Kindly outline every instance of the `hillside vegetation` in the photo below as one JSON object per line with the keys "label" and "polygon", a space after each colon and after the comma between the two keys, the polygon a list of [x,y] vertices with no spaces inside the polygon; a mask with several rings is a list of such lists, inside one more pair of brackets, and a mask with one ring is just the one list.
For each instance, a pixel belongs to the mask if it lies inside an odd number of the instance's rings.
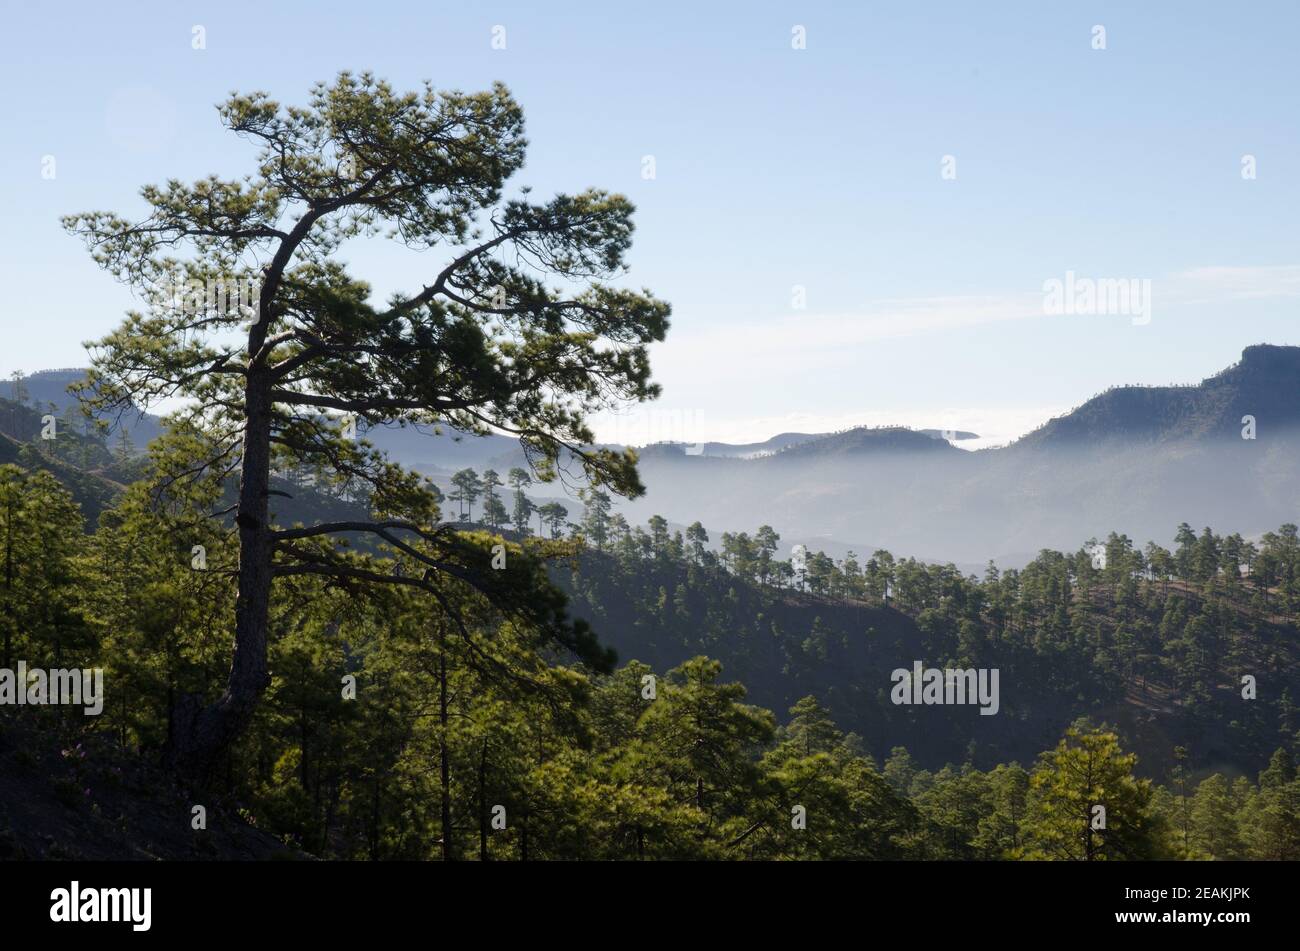
{"label": "hillside vegetation", "polygon": [[[346,583],[289,578],[275,604],[270,645],[272,684],[249,732],[229,754],[216,787],[162,795],[147,778],[166,760],[178,693],[214,694],[222,681],[233,593],[229,534],[203,515],[217,500],[173,490],[159,498],[140,481],[124,488],[90,533],[73,495],[47,468],[0,467],[4,665],[105,667],[105,712],[88,718],[78,708],[3,708],[5,780],[29,806],[1,817],[0,848],[21,855],[99,854],[74,844],[105,840],[106,814],[125,840],[163,843],[128,855],[274,855],[266,840],[228,826],[234,820],[293,850],[329,858],[1293,858],[1300,854],[1300,782],[1295,775],[1294,679],[1300,547],[1292,524],[1251,545],[1236,537],[1184,529],[1174,551],[1107,538],[1104,568],[1094,568],[1095,551],[1044,552],[1025,569],[972,576],[880,552],[862,559],[809,554],[804,571],[774,555],[778,541],[771,529],[710,539],[701,525],[673,534],[662,518],[633,529],[591,494],[581,516],[551,540],[503,527],[506,496],[486,508],[496,525],[476,536],[554,578],[572,594],[571,608],[622,661],[592,647],[578,624],[572,654],[542,645],[528,620],[460,594],[450,615],[431,611],[423,595],[391,587],[361,596]],[[999,667],[1001,711],[983,718],[974,707],[898,707],[889,700],[890,671],[917,661],[940,667]],[[185,806],[199,802],[225,818],[216,845],[194,847]],[[298,512],[357,503],[342,489],[298,480]],[[398,550],[357,551],[357,563],[393,573],[412,570]],[[1107,805],[1109,830],[1093,835],[1081,819],[1096,802]],[[1244,699],[1240,677],[1257,679],[1257,699]],[[40,765],[57,755],[61,772]]]}

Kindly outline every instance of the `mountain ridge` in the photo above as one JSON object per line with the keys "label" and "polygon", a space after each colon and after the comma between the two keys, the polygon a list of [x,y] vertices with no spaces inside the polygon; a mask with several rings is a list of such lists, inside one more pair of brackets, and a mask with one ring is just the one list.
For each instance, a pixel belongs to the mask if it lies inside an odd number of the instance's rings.
{"label": "mountain ridge", "polygon": [[1009,446],[1040,446],[1059,441],[1096,441],[1124,436],[1158,442],[1186,438],[1239,438],[1243,416],[1254,416],[1257,422],[1300,426],[1300,401],[1277,400],[1278,391],[1289,385],[1300,390],[1300,347],[1259,344],[1244,348],[1240,360],[1197,384],[1162,386],[1131,385],[1112,387],[1063,415],[1050,420]]}

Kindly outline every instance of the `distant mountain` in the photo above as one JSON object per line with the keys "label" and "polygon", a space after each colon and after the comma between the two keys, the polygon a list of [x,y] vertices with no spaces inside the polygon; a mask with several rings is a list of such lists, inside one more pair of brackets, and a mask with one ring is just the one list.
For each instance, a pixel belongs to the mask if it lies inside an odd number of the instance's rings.
{"label": "distant mountain", "polygon": [[640,455],[690,455],[715,458],[747,459],[794,451],[800,452],[827,453],[886,447],[891,441],[896,445],[911,444],[913,436],[922,435],[930,439],[946,442],[979,439],[974,432],[931,429],[913,430],[902,427],[856,427],[846,431],[834,433],[782,433],[760,442],[734,444],[716,441],[701,443],[663,442],[637,448]]}
{"label": "distant mountain", "polygon": [[[638,522],[655,513],[682,523],[697,519],[712,530],[741,531],[769,523],[785,537],[814,537],[861,552],[876,544],[903,555],[971,564],[993,556],[1003,565],[1024,564],[1041,547],[1074,549],[1091,538],[1119,530],[1140,544],[1152,539],[1167,545],[1181,521],[1251,536],[1300,517],[1300,347],[1251,346],[1237,364],[1195,386],[1121,387],[1102,394],[1009,446],[967,452],[918,432],[897,428],[852,430],[811,440],[752,459],[698,458],[684,453],[643,455],[642,476],[649,490],[643,499],[620,505],[626,517]],[[1242,439],[1244,416],[1255,418],[1255,439]]]}
{"label": "distant mountain", "polygon": [[779,434],[761,442],[734,444],[719,442],[708,442],[692,447],[700,449],[700,454],[707,456],[743,458],[780,451],[786,448],[822,438],[823,434],[813,434],[788,432]]}
{"label": "distant mountain", "polygon": [[[468,466],[481,467],[495,461],[505,468],[523,463],[517,439],[499,435],[473,436],[448,429],[436,434],[431,429],[387,425],[364,431],[362,435],[397,461],[422,470],[451,472]],[[41,413],[52,406],[57,416],[77,402],[67,388],[85,377],[86,370],[80,367],[39,371],[22,377],[20,382],[10,379],[0,380],[0,399],[17,401],[21,395],[23,404]],[[119,418],[135,449],[141,450],[162,432],[162,420],[156,415],[127,412]]]}
{"label": "distant mountain", "polygon": [[871,453],[897,453],[918,452],[927,453],[955,451],[948,441],[925,433],[901,427],[888,427],[878,428],[858,427],[844,432],[825,435],[784,449],[775,457],[784,460]]}
{"label": "distant mountain", "polygon": [[[0,399],[16,401],[41,412],[53,406],[56,416],[78,403],[74,395],[68,392],[68,387],[84,378],[87,371],[81,367],[38,371],[22,377],[20,381],[9,379],[0,380]],[[162,432],[161,419],[150,414],[127,411],[113,421],[126,431],[133,447],[139,452]]]}
{"label": "distant mountain", "polygon": [[[498,434],[479,436],[448,427],[434,428],[388,424],[364,430],[361,435],[399,463],[430,474],[445,475],[465,467],[507,469],[525,463],[517,438]],[[908,438],[895,433],[916,433],[938,441],[977,439],[975,432],[949,432],[936,429],[908,430],[892,427],[879,430],[854,429],[839,433],[780,433],[764,441],[738,444],[714,441],[697,444],[666,442],[636,448],[642,454],[682,454],[721,458],[749,458],[774,454],[808,444],[818,444],[814,452],[834,452],[885,444],[889,440]],[[12,380],[0,380],[0,398],[16,401],[21,394],[27,406],[43,411],[51,406],[59,414],[77,402],[67,388],[85,377],[85,368],[42,370],[23,377],[20,384]],[[162,431],[162,421],[156,415],[127,413],[121,419],[137,449],[142,449]],[[602,444],[617,449],[627,448],[620,444]]]}
{"label": "distant mountain", "polygon": [[[50,440],[41,439],[44,412],[49,404],[37,408],[0,397],[0,464],[13,464],[30,471],[41,470],[49,472],[66,487],[82,511],[86,531],[93,531],[102,512],[117,501],[128,485],[145,476],[147,461],[143,455],[116,456],[98,434],[87,434],[57,418],[55,424],[55,437]],[[367,507],[336,498],[303,484],[292,484],[276,476],[272,481],[276,491],[271,513],[283,524],[352,520],[366,517]],[[234,502],[237,479],[228,479],[228,502]]]}
{"label": "distant mountain", "polygon": [[517,438],[496,434],[481,436],[466,434],[447,426],[435,433],[430,427],[402,427],[394,424],[365,429],[360,435],[386,453],[394,461],[428,474],[449,474],[460,469],[493,467],[503,474],[511,467],[525,465],[525,460]]}
{"label": "distant mountain", "polygon": [[25,395],[26,405],[35,405],[43,408],[51,404],[61,410],[74,401],[67,391],[67,387],[84,378],[86,370],[76,368],[44,370],[21,376],[20,380],[10,379],[0,379],[0,398],[18,401],[20,389]]}
{"label": "distant mountain", "polygon": [[[703,523],[711,532],[749,531],[768,523],[789,543],[796,540],[834,552],[885,547],[900,555],[972,565],[992,557],[1005,566],[1024,564],[1043,546],[1070,549],[1115,530],[1141,544],[1151,539],[1167,545],[1181,521],[1251,536],[1300,517],[1300,347],[1248,346],[1238,363],[1194,386],[1123,386],[1102,393],[1008,446],[967,452],[953,445],[974,433],[861,427],[833,434],[784,433],[756,443],[660,443],[640,448],[642,478],[648,490],[644,498],[615,504],[634,523],[657,513],[677,524]],[[504,435],[470,436],[450,431],[435,435],[410,427],[384,426],[363,434],[395,460],[426,473],[446,489],[450,473],[462,468],[507,470],[524,462],[517,441]],[[67,405],[66,388],[82,371],[64,370],[34,374],[23,380],[29,403]],[[159,421],[147,416],[131,434],[140,447]],[[561,495],[559,487],[535,486],[534,500]],[[1254,439],[1242,439],[1243,417],[1253,417]],[[564,501],[576,519],[582,506],[571,498]],[[0,395],[14,390],[6,380]]]}
{"label": "distant mountain", "polygon": [[56,420],[55,438],[47,442],[39,437],[44,427],[41,412],[16,402],[0,398],[0,464],[13,464],[30,471],[41,470],[49,472],[67,488],[83,511],[88,529],[93,529],[101,512],[111,504],[124,487],[123,483],[138,475],[129,465],[124,469],[117,465],[102,443],[75,430],[64,429]]}
{"label": "distant mountain", "polygon": [[1244,416],[1253,416],[1258,426],[1275,431],[1300,427],[1300,401],[1297,397],[1300,386],[1300,347],[1257,345],[1245,349],[1239,362],[1196,385],[1174,386],[1127,386],[1114,388],[1096,396],[1067,415],[1052,420],[1014,444],[1022,448],[1031,447],[1077,446],[1119,442],[1170,442],[1180,440],[1239,439]]}

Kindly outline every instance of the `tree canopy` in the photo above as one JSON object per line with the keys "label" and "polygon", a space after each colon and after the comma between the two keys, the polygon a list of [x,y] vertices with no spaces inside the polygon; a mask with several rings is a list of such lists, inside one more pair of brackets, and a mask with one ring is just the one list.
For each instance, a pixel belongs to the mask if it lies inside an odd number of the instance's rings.
{"label": "tree canopy", "polygon": [[[534,203],[526,191],[505,198],[505,183],[524,163],[523,111],[503,85],[471,94],[432,88],[400,94],[372,75],[345,73],[312,89],[307,107],[283,106],[262,92],[233,96],[217,108],[223,126],[258,147],[254,171],[240,179],[173,180],[141,189],[150,214],[136,221],[103,211],[67,216],[64,227],[84,239],[98,264],[136,290],[146,305],[93,346],[93,368],[81,391],[90,410],[101,413],[181,399],[170,425],[190,438],[159,471],[159,492],[181,483],[239,481],[235,500],[212,515],[232,516],[237,540],[235,650],[225,692],[206,706],[188,696],[174,740],[176,760],[189,774],[200,777],[246,725],[268,684],[267,627],[273,586],[287,577],[310,575],[354,585],[399,585],[422,590],[450,611],[449,585],[467,585],[570,645],[593,647],[585,635],[568,632],[559,603],[488,569],[487,546],[442,522],[436,496],[425,482],[352,436],[359,427],[390,423],[517,435],[536,478],[552,481],[573,465],[587,481],[626,495],[642,492],[633,453],[592,447],[589,414],[619,403],[655,397],[646,348],[666,332],[670,307],[647,292],[618,286],[633,233],[631,202],[619,195],[594,189]],[[295,526],[278,524],[271,508],[273,473],[302,466],[352,486],[367,512],[359,518]],[[413,288],[381,303],[341,259],[345,241],[382,236],[422,254],[412,260]],[[359,535],[403,553],[422,570],[397,574],[382,572],[340,542]]]}

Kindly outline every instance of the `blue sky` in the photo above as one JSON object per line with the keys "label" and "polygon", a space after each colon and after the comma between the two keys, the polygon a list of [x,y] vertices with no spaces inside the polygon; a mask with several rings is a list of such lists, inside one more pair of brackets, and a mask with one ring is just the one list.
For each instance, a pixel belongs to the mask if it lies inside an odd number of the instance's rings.
{"label": "blue sky", "polygon": [[[1300,59],[1294,52],[1300,9],[1295,3],[771,3],[537,4],[533,3],[175,3],[14,5],[0,43],[2,271],[6,301],[0,372],[84,364],[81,342],[107,332],[133,302],[58,225],[58,215],[100,207],[134,215],[142,183],[248,171],[252,149],[219,127],[213,106],[232,90],[264,89],[283,102],[303,102],[313,81],[368,68],[404,89],[423,81],[469,90],[503,79],[524,106],[531,146],[521,183],[541,194],[596,185],[629,194],[639,206],[631,278],[674,303],[674,327],[654,358],[664,397],[653,410],[601,421],[604,438],[753,439],[779,431],[889,422],[974,429],[993,439],[1010,437],[1116,383],[1194,382],[1230,363],[1252,342],[1300,344]],[[1044,315],[1042,284],[1071,270],[1084,277],[1151,280],[1151,322],[1137,325],[1126,315]],[[415,285],[439,263],[390,248],[349,245],[344,257],[380,294]],[[1242,155],[1255,156],[1257,179],[1242,179]],[[192,26],[206,28],[206,50],[191,49]],[[491,49],[493,26],[505,26],[506,50]],[[807,49],[790,48],[795,25],[806,28]],[[1093,50],[1093,25],[1106,27],[1106,50]],[[956,179],[941,177],[943,156],[956,158]],[[56,178],[41,178],[45,155],[55,156]],[[645,155],[655,156],[655,179],[641,177]],[[791,307],[795,286],[804,288],[806,308]]]}

